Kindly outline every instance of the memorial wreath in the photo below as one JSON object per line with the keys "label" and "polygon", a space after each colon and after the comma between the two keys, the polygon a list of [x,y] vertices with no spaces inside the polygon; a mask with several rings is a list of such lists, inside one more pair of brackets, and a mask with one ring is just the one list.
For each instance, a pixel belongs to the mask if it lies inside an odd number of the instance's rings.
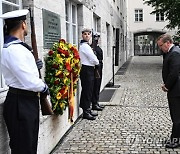
{"label": "memorial wreath", "polygon": [[50,97],[52,105],[52,108],[55,114],[61,114],[61,116],[68,105],[69,108],[69,119],[71,119],[72,120],[74,108],[74,99],[75,91],[77,88],[77,82],[79,77],[80,69],[80,60],[79,53],[76,47],[73,45],[67,42],[63,39],[60,39],[59,42],[54,43],[50,51],[49,51],[45,61],[46,65],[45,80],[49,88],[50,93]]}

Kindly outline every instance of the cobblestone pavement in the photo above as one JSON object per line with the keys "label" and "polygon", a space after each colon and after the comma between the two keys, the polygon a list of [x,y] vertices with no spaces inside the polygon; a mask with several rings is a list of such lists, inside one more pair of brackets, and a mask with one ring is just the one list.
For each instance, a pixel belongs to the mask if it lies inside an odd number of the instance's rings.
{"label": "cobblestone pavement", "polygon": [[80,119],[75,126],[59,146],[56,147],[54,154],[62,154],[66,153],[77,154],[75,153],[85,154],[89,153],[94,154],[98,153],[107,154],[176,154],[180,153],[180,149],[167,149],[163,147],[170,133],[171,127],[171,122],[165,93],[161,89],[161,85],[162,81],[161,77],[162,57],[140,56],[141,57],[133,57],[125,75],[115,75],[115,84],[119,84],[122,86],[116,90],[116,91],[110,102],[106,103],[106,108],[101,112],[97,112],[100,114],[95,121],[84,120]]}

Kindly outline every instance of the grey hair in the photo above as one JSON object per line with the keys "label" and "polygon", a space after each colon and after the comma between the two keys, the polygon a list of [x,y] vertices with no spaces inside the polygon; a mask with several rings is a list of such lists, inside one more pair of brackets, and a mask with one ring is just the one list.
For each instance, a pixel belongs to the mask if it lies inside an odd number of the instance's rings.
{"label": "grey hair", "polygon": [[166,43],[168,41],[171,43],[173,43],[173,39],[172,39],[171,35],[167,34],[163,34],[159,36],[157,40],[158,41],[161,39],[163,43]]}

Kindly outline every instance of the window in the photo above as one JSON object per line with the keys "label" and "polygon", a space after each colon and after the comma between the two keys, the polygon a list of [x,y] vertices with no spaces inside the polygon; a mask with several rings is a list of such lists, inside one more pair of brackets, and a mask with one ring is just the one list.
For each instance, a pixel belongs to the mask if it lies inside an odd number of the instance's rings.
{"label": "window", "polygon": [[[0,15],[7,12],[20,9],[21,7],[22,9],[22,5],[21,0],[0,0]],[[4,40],[3,35],[3,22],[1,18],[0,21],[0,50],[2,49]],[[5,84],[3,77],[2,78],[1,67],[0,69],[0,92],[6,90],[7,86]]]}
{"label": "window", "polygon": [[106,30],[107,44],[107,48],[106,46],[107,52],[107,56],[109,57],[111,52],[110,41],[111,36],[110,35],[110,24],[106,23]]}
{"label": "window", "polygon": [[156,21],[164,21],[164,13],[156,13]]}
{"label": "window", "polygon": [[66,41],[67,41],[73,44],[77,44],[78,41],[77,36],[77,5],[69,1],[66,1],[65,7],[66,11]]}
{"label": "window", "polygon": [[101,21],[99,17],[95,14],[93,16],[93,32],[99,32],[99,34],[101,30],[100,29],[101,25]]}
{"label": "window", "polygon": [[135,21],[138,22],[142,22],[143,20],[143,10],[141,9],[136,9],[135,12]]}

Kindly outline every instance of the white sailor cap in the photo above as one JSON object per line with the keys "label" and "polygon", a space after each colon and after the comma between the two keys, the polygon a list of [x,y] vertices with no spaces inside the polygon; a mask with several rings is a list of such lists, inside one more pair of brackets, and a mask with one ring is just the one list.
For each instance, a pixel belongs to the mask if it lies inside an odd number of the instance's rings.
{"label": "white sailor cap", "polygon": [[23,10],[17,10],[5,13],[0,16],[0,18],[4,19],[5,20],[26,20],[26,15],[28,14],[29,10],[25,9],[21,9]]}
{"label": "white sailor cap", "polygon": [[97,31],[94,35],[94,37],[100,37],[100,33],[98,32]]}
{"label": "white sailor cap", "polygon": [[91,33],[91,29],[87,28],[85,28],[82,30],[82,35],[84,32],[88,32]]}

